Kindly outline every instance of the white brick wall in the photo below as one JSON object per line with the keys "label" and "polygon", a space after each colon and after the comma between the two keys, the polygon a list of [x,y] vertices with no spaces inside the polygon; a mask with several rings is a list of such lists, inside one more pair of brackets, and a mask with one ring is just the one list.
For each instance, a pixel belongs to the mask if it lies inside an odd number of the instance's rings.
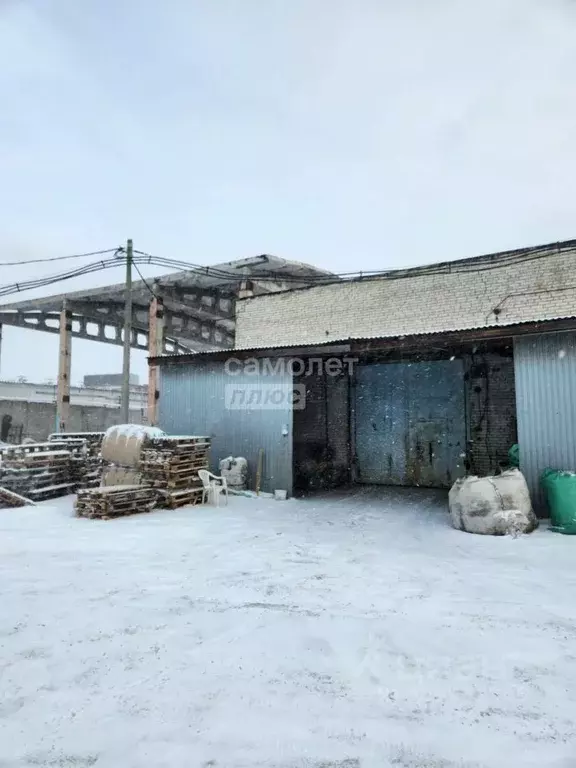
{"label": "white brick wall", "polygon": [[[510,265],[473,272],[455,272],[437,275],[421,274],[394,279],[378,279],[321,286],[238,301],[236,305],[236,346],[241,347],[261,347],[271,345],[311,344],[350,338],[383,337],[430,333],[576,316],[576,251],[567,251]],[[501,310],[499,316],[493,313],[498,306]]]}

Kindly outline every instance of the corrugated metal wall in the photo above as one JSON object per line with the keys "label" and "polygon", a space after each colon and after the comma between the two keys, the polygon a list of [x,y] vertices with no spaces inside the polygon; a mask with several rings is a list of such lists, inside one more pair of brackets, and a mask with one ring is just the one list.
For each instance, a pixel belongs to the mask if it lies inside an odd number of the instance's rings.
{"label": "corrugated metal wall", "polygon": [[518,440],[520,447],[521,469],[525,475],[532,494],[534,506],[542,512],[544,508],[544,498],[540,489],[539,480],[542,471],[548,467],[576,471],[576,333],[567,332],[514,338],[514,351],[518,428]]}
{"label": "corrugated metal wall", "polygon": [[[259,448],[264,449],[264,461],[262,490],[271,492],[278,488],[292,492],[292,410],[291,401],[293,385],[291,374],[267,375],[226,375],[223,362],[200,361],[193,364],[165,365],[161,367],[159,413],[159,426],[169,434],[200,434],[212,437],[212,471],[217,472],[219,460],[229,455],[243,456],[248,460],[251,479],[249,488],[254,486]],[[258,392],[263,393],[268,407],[258,407]],[[272,393],[272,397],[266,398],[266,393]],[[233,394],[244,391],[244,395]]]}

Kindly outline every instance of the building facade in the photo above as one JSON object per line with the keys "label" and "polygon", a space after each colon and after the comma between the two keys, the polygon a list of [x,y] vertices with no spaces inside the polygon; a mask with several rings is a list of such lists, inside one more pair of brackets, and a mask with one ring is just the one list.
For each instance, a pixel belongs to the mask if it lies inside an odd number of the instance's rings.
{"label": "building facade", "polygon": [[464,474],[488,475],[508,465],[508,449],[519,440],[521,463],[538,506],[542,504],[538,479],[544,468],[576,469],[576,399],[572,399],[575,381],[576,287],[570,283],[576,261],[576,244],[565,243],[490,256],[239,300],[236,309],[237,347],[229,352],[156,358],[161,370],[159,425],[169,431],[208,432],[214,439],[214,462],[232,453],[246,456],[253,473],[261,448],[264,452],[266,490],[307,491],[351,483],[447,487]]}

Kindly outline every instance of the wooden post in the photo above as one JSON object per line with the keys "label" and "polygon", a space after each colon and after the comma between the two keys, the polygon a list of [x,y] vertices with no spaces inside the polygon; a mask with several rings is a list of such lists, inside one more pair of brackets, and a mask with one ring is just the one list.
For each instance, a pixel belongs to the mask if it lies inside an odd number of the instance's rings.
{"label": "wooden post", "polygon": [[59,356],[59,364],[57,388],[57,399],[56,432],[66,432],[69,426],[70,408],[70,389],[71,355],[72,312],[66,309],[65,301],[60,315]]}
{"label": "wooden post", "polygon": [[[163,351],[164,331],[164,312],[163,301],[161,297],[154,296],[150,303],[149,316],[149,357],[155,357],[161,355]],[[151,426],[157,426],[158,420],[158,402],[160,394],[159,389],[159,369],[157,365],[149,363],[148,376],[148,421]]]}

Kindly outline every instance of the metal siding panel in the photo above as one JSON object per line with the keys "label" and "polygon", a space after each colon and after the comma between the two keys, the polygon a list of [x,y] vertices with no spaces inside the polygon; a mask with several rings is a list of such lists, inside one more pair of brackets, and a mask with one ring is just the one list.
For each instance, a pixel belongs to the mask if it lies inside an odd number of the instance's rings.
{"label": "metal siding panel", "polygon": [[431,487],[449,487],[456,478],[463,475],[465,471],[462,455],[465,451],[465,412],[463,372],[462,360],[413,363],[399,363],[366,365],[357,367],[356,396],[356,454],[358,462],[358,479],[362,482],[401,485],[421,485]]}
{"label": "metal siding panel", "polygon": [[521,467],[531,492],[534,506],[541,512],[545,507],[545,500],[539,481],[542,471],[548,467],[576,471],[576,398],[574,392],[576,381],[576,333],[565,332],[515,338],[514,347],[518,432]]}
{"label": "metal siding panel", "polygon": [[207,361],[199,364],[166,366],[161,369],[159,412],[159,426],[169,434],[206,434],[212,438],[211,471],[218,472],[218,461],[230,455],[243,456],[248,460],[252,488],[254,484],[259,448],[264,449],[264,462],[262,490],[270,492],[282,488],[292,493],[292,405],[274,409],[232,410],[226,406],[225,395],[227,384],[237,388],[247,387],[251,390],[273,386],[288,395],[292,394],[292,375],[245,375],[229,376],[224,369],[224,362]]}

